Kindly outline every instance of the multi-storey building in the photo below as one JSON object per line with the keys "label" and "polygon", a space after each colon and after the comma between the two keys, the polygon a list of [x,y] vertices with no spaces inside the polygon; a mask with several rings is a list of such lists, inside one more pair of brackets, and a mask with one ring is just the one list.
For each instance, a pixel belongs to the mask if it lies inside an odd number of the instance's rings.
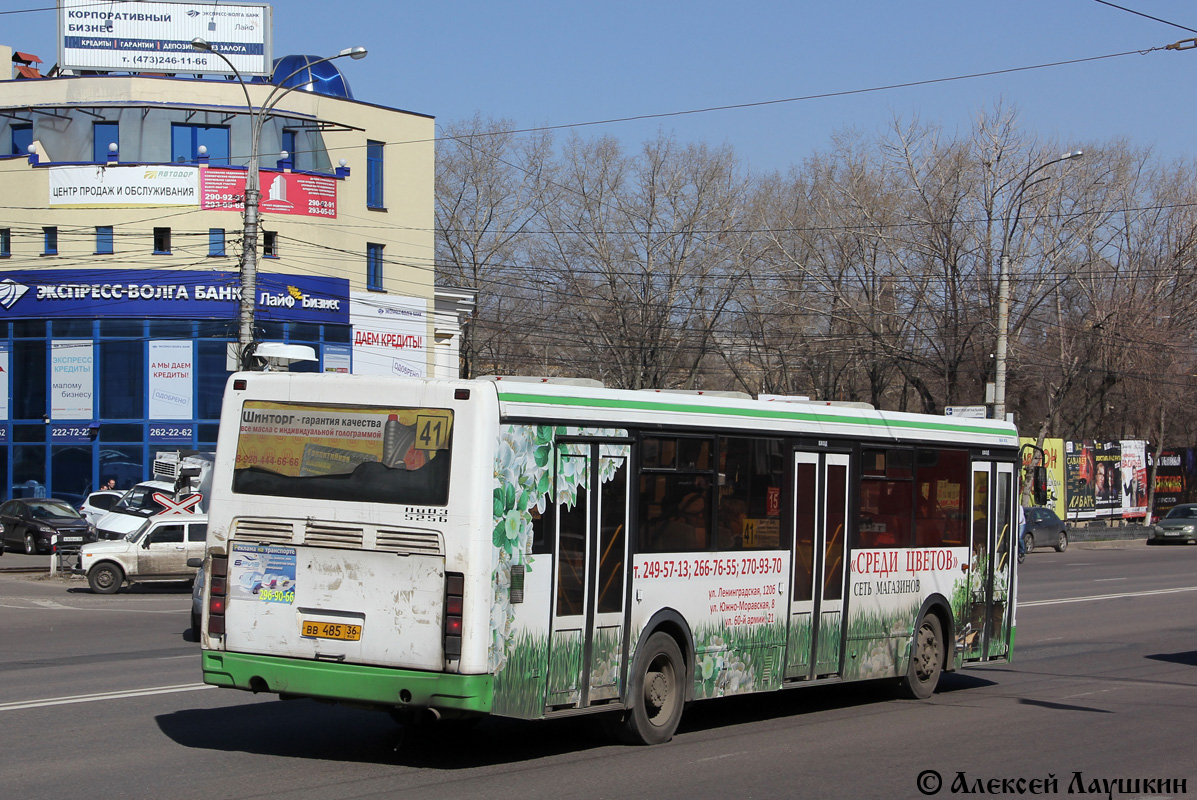
{"label": "multi-storey building", "polygon": [[[123,486],[144,478],[156,450],[214,447],[223,385],[234,367],[241,282],[244,193],[255,115],[260,118],[261,217],[254,333],[261,342],[309,345],[317,360],[294,363],[291,369],[419,375],[455,375],[458,314],[470,297],[434,290],[434,122],[431,117],[355,100],[334,61],[302,69],[310,56],[277,59],[274,78],[235,80],[208,76],[82,73],[41,77],[31,56],[0,46],[0,63],[14,62],[13,79],[0,81],[0,367],[4,386],[0,408],[0,496],[47,494],[73,499],[112,476]],[[287,91],[274,85],[299,68]]]}

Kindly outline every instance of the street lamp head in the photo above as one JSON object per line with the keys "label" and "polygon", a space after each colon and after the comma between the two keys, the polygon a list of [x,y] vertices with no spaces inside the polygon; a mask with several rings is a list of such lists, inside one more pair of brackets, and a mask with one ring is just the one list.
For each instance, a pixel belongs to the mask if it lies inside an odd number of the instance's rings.
{"label": "street lamp head", "polygon": [[358,46],[342,50],[338,55],[343,56],[347,55],[355,60],[359,60],[367,56],[368,52],[366,48],[359,46]]}
{"label": "street lamp head", "polygon": [[1064,154],[1060,157],[1062,161],[1063,160],[1079,159],[1083,157],[1084,153],[1082,150],[1076,150]]}
{"label": "street lamp head", "polygon": [[191,46],[195,49],[208,52],[212,52],[213,50],[212,46],[209,42],[199,37],[191,39]]}

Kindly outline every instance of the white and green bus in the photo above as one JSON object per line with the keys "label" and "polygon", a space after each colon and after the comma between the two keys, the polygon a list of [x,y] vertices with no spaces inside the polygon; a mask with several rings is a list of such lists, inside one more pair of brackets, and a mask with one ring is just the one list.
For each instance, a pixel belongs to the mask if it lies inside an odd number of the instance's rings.
{"label": "white and green bus", "polygon": [[1014,634],[1014,562],[1012,549],[1018,434],[1005,422],[877,411],[869,408],[699,393],[613,390],[591,381],[528,379],[433,380],[317,374],[237,373],[227,385],[212,489],[202,633],[204,681],[212,685],[375,707],[396,714],[454,718],[499,715],[527,720],[599,712],[629,741],[654,744],[670,739],[689,700],[879,678],[918,699],[932,694],[942,671],[1011,657]]}

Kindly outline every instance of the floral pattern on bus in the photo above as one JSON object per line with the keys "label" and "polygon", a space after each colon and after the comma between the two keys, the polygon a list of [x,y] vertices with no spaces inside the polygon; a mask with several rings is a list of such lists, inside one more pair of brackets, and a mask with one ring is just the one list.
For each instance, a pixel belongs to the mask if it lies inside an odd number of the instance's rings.
{"label": "floral pattern on bus", "polygon": [[589,701],[617,698],[620,694],[620,668],[622,660],[622,644],[621,627],[601,627],[596,630],[592,645],[589,681]]}
{"label": "floral pattern on bus", "polygon": [[773,623],[748,626],[700,625],[694,631],[696,653],[694,676],[694,699],[728,696],[770,689],[780,688],[782,666],[781,661],[786,634],[785,622],[777,621]]}
{"label": "floral pattern on bus", "polygon": [[857,611],[849,616],[847,635],[848,651],[842,673],[845,680],[897,677],[904,673],[908,662],[914,622],[918,617],[921,601],[915,598],[905,606],[879,610],[869,609]]}
{"label": "floral pattern on bus", "polygon": [[[515,644],[512,639],[515,617],[510,600],[512,566],[521,566],[527,573],[533,570],[535,560],[531,552],[534,512],[538,515],[545,513],[554,489],[553,469],[555,436],[627,436],[624,430],[555,426],[501,425],[493,468],[492,599],[488,664],[491,671],[497,674],[512,655]],[[578,487],[585,488],[588,477],[582,470],[573,470],[575,459],[562,459],[562,468],[557,476],[554,501],[570,506],[577,502]],[[603,445],[600,449],[600,478],[604,483],[615,476],[618,466],[617,456],[627,457],[628,445]],[[558,449],[562,454],[583,454],[585,445],[563,442]]]}
{"label": "floral pattern on bus", "polygon": [[787,648],[788,660],[785,677],[789,678],[806,677],[809,672],[813,640],[813,622],[810,612],[793,614],[790,619],[787,635],[788,639]]}

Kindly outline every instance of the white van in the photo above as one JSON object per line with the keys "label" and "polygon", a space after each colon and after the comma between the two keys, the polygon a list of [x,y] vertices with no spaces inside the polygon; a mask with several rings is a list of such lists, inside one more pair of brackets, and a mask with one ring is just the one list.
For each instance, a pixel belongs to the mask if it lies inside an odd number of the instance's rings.
{"label": "white van", "polygon": [[182,505],[191,513],[207,513],[206,499],[214,453],[193,452],[162,452],[157,454],[153,467],[154,479],[139,483],[131,489],[103,516],[95,523],[99,540],[119,540],[141,527],[148,518],[164,513],[173,513]]}
{"label": "white van", "polygon": [[82,546],[75,574],[86,575],[92,591],[99,594],[110,594],[117,591],[126,583],[189,581],[195,578],[197,570],[188,564],[189,560],[204,557],[208,517],[204,514],[167,514],[145,519],[139,529],[117,541],[102,541]]}

